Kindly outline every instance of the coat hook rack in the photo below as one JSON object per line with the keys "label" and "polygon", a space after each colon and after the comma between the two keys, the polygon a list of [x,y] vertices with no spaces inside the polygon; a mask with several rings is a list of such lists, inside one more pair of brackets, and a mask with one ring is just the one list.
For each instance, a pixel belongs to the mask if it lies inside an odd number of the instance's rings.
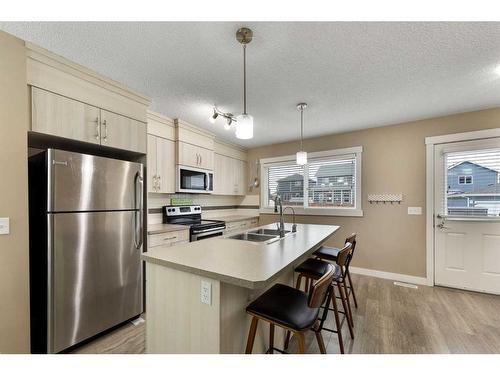
{"label": "coat hook rack", "polygon": [[382,203],[384,204],[389,203],[393,204],[396,203],[401,204],[401,203],[403,199],[403,195],[402,193],[392,194],[388,193],[384,193],[382,194],[368,194],[368,200],[370,204],[377,203]]}

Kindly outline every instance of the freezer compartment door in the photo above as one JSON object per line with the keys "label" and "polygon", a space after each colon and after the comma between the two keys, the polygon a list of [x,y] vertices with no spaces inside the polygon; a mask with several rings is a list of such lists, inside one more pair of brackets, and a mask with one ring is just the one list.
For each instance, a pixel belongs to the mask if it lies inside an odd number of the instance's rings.
{"label": "freezer compartment door", "polygon": [[143,170],[142,164],[78,153],[49,149],[48,154],[48,166],[49,170],[48,177],[48,212],[64,212],[110,210],[122,210],[135,209],[143,202],[138,202],[134,195],[138,192],[136,183],[138,175],[142,180]]}
{"label": "freezer compartment door", "polygon": [[119,212],[61,213],[49,215],[51,253],[49,279],[49,352],[59,352],[143,312],[142,299],[142,267],[140,257],[143,248],[136,249],[134,238],[135,223],[133,210]]}

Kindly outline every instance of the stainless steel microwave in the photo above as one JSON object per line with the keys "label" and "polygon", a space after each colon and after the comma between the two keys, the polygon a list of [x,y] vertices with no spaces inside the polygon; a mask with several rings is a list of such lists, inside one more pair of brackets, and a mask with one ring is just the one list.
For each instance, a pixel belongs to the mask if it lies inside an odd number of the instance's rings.
{"label": "stainless steel microwave", "polygon": [[176,190],[177,192],[192,193],[213,193],[213,179],[214,175],[212,171],[177,165],[177,183]]}

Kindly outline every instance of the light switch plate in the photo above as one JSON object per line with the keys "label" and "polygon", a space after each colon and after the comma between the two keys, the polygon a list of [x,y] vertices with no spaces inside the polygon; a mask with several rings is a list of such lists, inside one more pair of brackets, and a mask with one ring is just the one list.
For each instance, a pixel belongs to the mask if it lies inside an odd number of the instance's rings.
{"label": "light switch plate", "polygon": [[201,286],[200,297],[202,303],[209,305],[211,305],[211,288],[212,286],[210,282],[202,280],[201,282]]}
{"label": "light switch plate", "polygon": [[10,234],[10,218],[6,217],[8,218],[0,218],[0,235],[3,235]]}
{"label": "light switch plate", "polygon": [[408,207],[408,215],[422,215],[422,207]]}

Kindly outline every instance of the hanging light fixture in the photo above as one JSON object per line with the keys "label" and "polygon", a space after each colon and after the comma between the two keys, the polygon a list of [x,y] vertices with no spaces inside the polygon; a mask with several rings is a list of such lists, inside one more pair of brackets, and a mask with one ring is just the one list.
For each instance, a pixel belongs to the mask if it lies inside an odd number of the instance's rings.
{"label": "hanging light fixture", "polygon": [[303,165],[307,164],[307,152],[303,151],[303,113],[306,108],[307,108],[307,104],[305,103],[298,103],[297,108],[300,112],[301,126],[300,145],[300,149],[296,154],[296,163],[299,165]]}
{"label": "hanging light fixture", "polygon": [[243,113],[236,118],[237,122],[236,127],[236,137],[240,139],[249,139],[253,138],[253,117],[247,113],[246,100],[246,45],[252,41],[253,36],[253,32],[248,28],[243,27],[237,30],[236,34],[236,38],[243,47]]}

